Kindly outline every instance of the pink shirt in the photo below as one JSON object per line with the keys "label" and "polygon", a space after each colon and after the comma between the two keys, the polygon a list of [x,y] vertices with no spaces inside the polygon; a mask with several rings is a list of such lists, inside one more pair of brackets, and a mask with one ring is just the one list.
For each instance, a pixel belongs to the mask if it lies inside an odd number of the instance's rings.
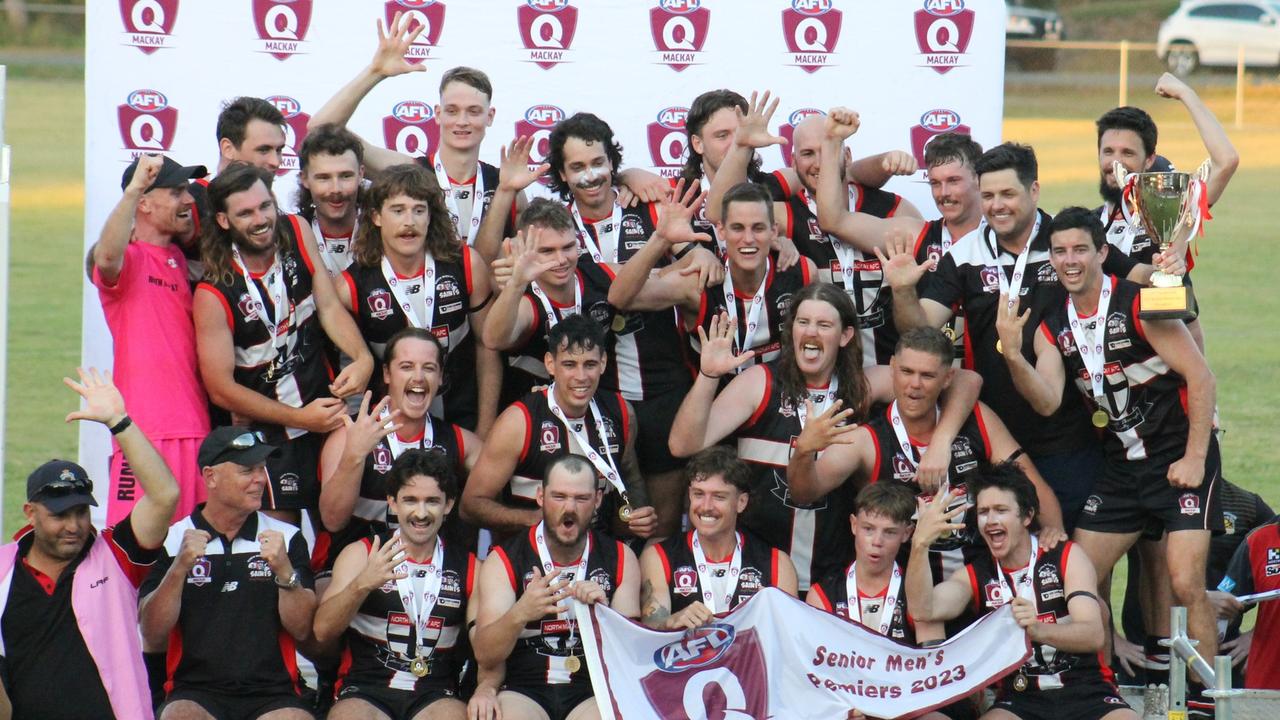
{"label": "pink shirt", "polygon": [[123,266],[114,285],[107,284],[95,266],[93,277],[113,339],[114,380],[124,396],[129,414],[150,439],[203,438],[210,430],[207,400],[198,371],[192,308],[192,294],[187,275],[187,263],[180,249],[174,245],[161,247],[141,242],[131,242],[126,249]]}

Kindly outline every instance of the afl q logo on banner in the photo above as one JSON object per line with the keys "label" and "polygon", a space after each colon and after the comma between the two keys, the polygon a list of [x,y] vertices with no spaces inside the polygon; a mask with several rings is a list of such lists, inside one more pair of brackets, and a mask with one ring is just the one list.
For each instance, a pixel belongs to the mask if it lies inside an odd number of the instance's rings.
{"label": "afl q logo on banner", "polygon": [[397,103],[392,109],[391,114],[383,118],[382,123],[385,147],[405,155],[417,157],[431,154],[438,145],[440,131],[432,107],[427,103],[416,100],[408,100]]}
{"label": "afl q logo on banner", "polygon": [[144,152],[157,152],[170,150],[177,127],[178,110],[169,105],[167,97],[159,91],[151,89],[139,89],[129,93],[126,103],[118,106],[117,111],[119,127],[124,148],[131,151],[131,159]]}
{"label": "afl q logo on banner", "polygon": [[308,122],[310,118],[309,114],[302,112],[300,103],[292,97],[283,95],[276,95],[265,99],[277,108],[285,118],[285,146],[282,151],[280,165],[276,171],[276,175],[280,176],[299,169],[298,151],[306,136]]}
{"label": "afl q logo on banner", "polygon": [[305,38],[310,25],[313,0],[253,0],[252,7],[256,32],[262,43],[262,50],[283,61],[300,52],[300,47]]}
{"label": "afl q logo on banner", "polygon": [[549,69],[564,60],[564,52],[571,47],[578,17],[578,9],[570,5],[570,0],[525,0],[525,4],[517,7],[517,19],[522,42],[528,53],[527,60],[535,63],[544,69]]}
{"label": "afl q logo on banner", "polygon": [[706,41],[710,18],[710,11],[700,6],[702,0],[659,0],[649,13],[651,32],[655,47],[659,53],[660,62],[679,72],[693,64],[697,64],[698,56]]}
{"label": "afl q logo on banner", "polygon": [[789,64],[797,66],[810,73],[829,65],[839,38],[842,22],[842,12],[833,8],[833,0],[791,0],[791,7],[782,11],[782,29],[791,60]]}
{"label": "afl q logo on banner", "polygon": [[794,132],[797,125],[807,118],[815,115],[822,116],[826,113],[816,108],[809,107],[795,110],[788,117],[787,122],[779,127],[778,134],[788,141],[778,146],[781,154],[784,165],[790,167],[792,160],[792,148]]}
{"label": "afl q logo on banner", "polygon": [[911,128],[910,137],[912,152],[923,175],[927,178],[927,170],[924,157],[927,144],[935,136],[948,132],[956,132],[966,134],[971,134],[971,128],[961,122],[960,114],[950,109],[936,108],[922,114],[919,124]]}
{"label": "afl q logo on banner", "polygon": [[769,718],[768,678],[763,652],[754,629],[736,631],[730,624],[717,622],[687,632],[681,638],[658,649],[653,656],[653,671],[641,678],[640,683],[652,707],[663,717],[678,720],[708,716],[708,710],[714,706],[721,711],[724,718]]}
{"label": "afl q logo on banner", "polygon": [[438,46],[444,24],[446,8],[445,4],[437,0],[388,0],[384,6],[384,15],[386,26],[390,28],[397,14],[407,16],[411,32],[419,27],[424,28],[408,49],[404,55],[405,60],[412,64],[419,64],[430,57],[433,49]]}
{"label": "afl q logo on banner", "polygon": [[168,47],[178,12],[178,0],[120,0],[120,9],[126,36],[125,44],[135,46],[145,54],[151,54],[161,48]]}
{"label": "afl q logo on banner", "polygon": [[[530,153],[528,169],[535,172],[546,161],[549,153],[549,138],[552,130],[565,116],[564,111],[558,106],[547,104],[532,105],[526,110],[524,118],[515,123],[515,137],[529,137],[533,141]],[[549,181],[545,173],[537,180],[544,185]]]}
{"label": "afl q logo on banner", "polygon": [[659,170],[659,174],[666,179],[679,176],[687,149],[688,142],[685,126],[689,108],[674,106],[663,109],[658,113],[655,121],[648,124],[647,129],[648,144],[653,166]]}
{"label": "afl q logo on banner", "polygon": [[972,35],[975,15],[974,11],[965,8],[964,0],[924,0],[923,8],[914,12],[914,21],[917,44],[924,60],[924,65],[943,75],[958,66],[967,49]]}

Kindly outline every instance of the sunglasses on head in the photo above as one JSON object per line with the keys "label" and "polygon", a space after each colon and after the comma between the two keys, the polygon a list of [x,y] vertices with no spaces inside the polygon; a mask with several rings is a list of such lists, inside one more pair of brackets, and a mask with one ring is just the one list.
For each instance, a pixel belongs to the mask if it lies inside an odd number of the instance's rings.
{"label": "sunglasses on head", "polygon": [[92,493],[93,485],[91,480],[78,478],[73,476],[69,478],[65,475],[43,486],[35,493],[40,497],[60,497],[75,494]]}
{"label": "sunglasses on head", "polygon": [[230,440],[228,444],[229,448],[237,450],[247,450],[266,442],[265,435],[260,431],[248,431]]}

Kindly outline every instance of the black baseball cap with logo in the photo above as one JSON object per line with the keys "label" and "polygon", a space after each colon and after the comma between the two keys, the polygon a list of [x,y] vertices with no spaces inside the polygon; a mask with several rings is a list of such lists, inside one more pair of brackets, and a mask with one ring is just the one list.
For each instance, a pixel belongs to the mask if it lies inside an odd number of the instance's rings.
{"label": "black baseball cap with logo", "polygon": [[[160,170],[152,184],[143,192],[149,192],[154,189],[163,188],[185,187],[190,180],[206,176],[208,172],[206,166],[183,166],[169,157],[165,156]],[[135,158],[133,162],[126,168],[122,177],[121,186],[122,190],[128,187],[134,175],[139,164],[139,158]]]}
{"label": "black baseball cap with logo", "polygon": [[79,505],[98,506],[93,494],[93,484],[84,468],[73,462],[62,460],[52,460],[39,467],[29,475],[27,482],[27,498],[29,502],[40,502],[50,513],[59,514]]}
{"label": "black baseball cap with logo", "polygon": [[202,443],[199,449],[197,459],[200,468],[210,467],[227,462],[231,462],[248,467],[258,464],[277,451],[278,447],[266,443],[265,437],[261,432],[240,426],[224,426],[213,429]]}

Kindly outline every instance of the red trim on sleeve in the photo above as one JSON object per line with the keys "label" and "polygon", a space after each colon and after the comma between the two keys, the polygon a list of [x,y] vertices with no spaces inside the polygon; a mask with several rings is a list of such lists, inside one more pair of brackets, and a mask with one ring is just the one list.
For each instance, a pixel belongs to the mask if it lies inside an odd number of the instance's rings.
{"label": "red trim on sleeve", "polygon": [[465,592],[467,598],[469,599],[473,593],[476,573],[475,570],[477,559],[475,553],[468,553],[467,569],[466,573]]}
{"label": "red trim on sleeve", "polygon": [[705,290],[704,290],[699,299],[699,307],[694,329],[691,333],[691,337],[696,336],[696,328],[705,325],[708,306],[708,296]]}
{"label": "red trim on sleeve", "polygon": [[[1067,583],[1068,560],[1069,554],[1075,544],[1068,540],[1063,542],[1063,547],[1061,557],[1062,580],[1064,589]],[[1041,549],[1041,556],[1046,552]]]}
{"label": "red trim on sleeve", "polygon": [[920,259],[920,251],[926,237],[932,228],[934,222],[942,222],[942,220],[935,221],[928,221],[924,223],[922,228],[916,239],[913,250],[913,255],[919,263]]}
{"label": "red trim on sleeve", "polygon": [[364,537],[360,538],[360,542],[365,546],[366,553],[372,552],[372,539],[368,537]]}
{"label": "red trim on sleeve", "polygon": [[299,223],[298,215],[290,214],[285,216],[287,217],[292,227],[294,234],[296,247],[306,266],[309,272],[313,275],[315,274],[315,267],[312,259],[309,255],[302,237],[303,233]]}
{"label": "red trim on sleeve", "polygon": [[472,262],[471,256],[474,251],[468,246],[462,253],[462,261],[466,290],[469,297],[473,293]]}
{"label": "red trim on sleeve", "polygon": [[975,571],[972,564],[967,564],[965,569],[969,577],[971,591],[975,612],[981,616],[983,609],[982,605],[983,597],[978,584]]}
{"label": "red trim on sleeve", "polygon": [[989,435],[984,416],[980,403],[975,403],[973,410],[973,414],[975,418],[981,434],[982,440],[986,449],[986,459],[990,461],[992,453],[991,443],[989,439]]}
{"label": "red trim on sleeve", "polygon": [[893,218],[901,204],[903,198],[895,193],[893,195],[894,201],[890,209],[886,214],[886,218]]}
{"label": "red trim on sleeve", "polygon": [[784,197],[791,197],[793,193],[781,170],[776,170],[771,173],[775,178],[779,184],[783,192]]}
{"label": "red trim on sleeve", "polygon": [[352,315],[359,315],[356,307],[357,303],[357,294],[356,285],[353,278],[347,270],[343,270],[340,277],[344,279],[347,285],[349,293],[349,305],[348,309]]}
{"label": "red trim on sleeve", "polygon": [[1135,294],[1131,309],[1131,313],[1136,331],[1142,340],[1149,343],[1140,314],[1140,295]]}
{"label": "red trim on sleeve", "polygon": [[621,587],[624,578],[625,556],[625,552],[626,546],[620,541],[616,541],[617,565],[617,587]]}
{"label": "red trim on sleeve", "polygon": [[619,391],[616,395],[619,404],[622,419],[623,444],[630,440],[630,418],[627,409],[627,402]]}
{"label": "red trim on sleeve", "polygon": [[611,281],[616,280],[616,275],[612,269],[606,264],[600,264],[598,267],[606,274]]}
{"label": "red trim on sleeve", "polygon": [[[1046,323],[1042,321],[1039,326],[1042,333],[1048,342],[1056,348],[1057,344],[1056,339],[1049,329]],[[966,337],[970,336],[966,325]]]}
{"label": "red trim on sleeve", "polygon": [[869,482],[874,483],[878,481],[882,460],[883,460],[878,435],[874,429],[869,424],[864,424],[863,427],[870,436],[874,453],[874,462]]}
{"label": "red trim on sleeve", "polygon": [[753,426],[759,421],[767,407],[770,396],[771,398],[772,378],[772,374],[768,365],[760,365],[765,373],[765,387],[756,409],[746,422],[742,427],[745,428]]}
{"label": "red trim on sleeve", "polygon": [[830,613],[834,611],[833,605],[819,584],[815,583],[810,586],[810,591],[816,594],[817,598],[822,604],[824,610]]}
{"label": "red trim on sleeve", "polygon": [[532,436],[532,424],[531,413],[529,409],[523,401],[518,401],[512,405],[518,409],[523,413],[525,425],[524,440],[521,452],[518,460],[523,463],[526,459],[531,444]]}
{"label": "red trim on sleeve", "polygon": [[802,284],[808,286],[812,281],[809,270],[809,264],[802,255],[799,265],[802,277]]}
{"label": "red trim on sleeve", "polygon": [[790,202],[789,201],[784,204],[786,212],[786,225],[786,237],[794,239],[794,226],[795,222],[794,213]]}
{"label": "red trim on sleeve", "polygon": [[[526,292],[522,297],[530,305],[532,321],[530,327],[519,338],[518,343],[522,346],[528,343],[530,340],[539,330],[543,321],[543,311],[540,305],[530,293]],[[518,307],[515,315],[518,317]]]}
{"label": "red trim on sleeve", "polygon": [[164,683],[164,689],[167,694],[172,691],[174,684],[174,676],[177,668],[181,662],[183,653],[183,646],[181,630],[181,623],[176,623],[170,633],[167,651],[166,672],[166,679]]}
{"label": "red trim on sleeve", "polygon": [[204,282],[199,282],[196,288],[196,292],[203,290],[213,295],[219,301],[223,308],[226,316],[228,328],[234,332],[234,316],[231,308],[225,296],[212,285]]}
{"label": "red trim on sleeve", "polygon": [[669,586],[672,581],[672,573],[669,559],[665,550],[660,543],[653,546],[656,553],[663,567],[663,575]]}
{"label": "red trim on sleeve", "polygon": [[466,449],[464,435],[461,428],[457,425],[453,423],[452,427],[456,442],[458,446],[458,454],[457,463],[460,473],[465,474],[465,465]]}
{"label": "red trim on sleeve", "polygon": [[516,576],[510,559],[501,546],[495,546],[492,550],[493,554],[497,555],[506,570],[511,587],[513,591],[518,591],[517,585]]}
{"label": "red trim on sleeve", "polygon": [[771,548],[771,579],[770,586],[777,587],[779,576],[780,552],[777,548]]}

